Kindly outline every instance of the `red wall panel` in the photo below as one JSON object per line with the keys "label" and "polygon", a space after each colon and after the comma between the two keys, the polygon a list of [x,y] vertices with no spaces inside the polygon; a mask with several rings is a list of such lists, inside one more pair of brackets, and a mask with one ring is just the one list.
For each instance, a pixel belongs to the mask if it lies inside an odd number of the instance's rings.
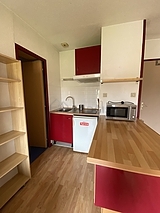
{"label": "red wall panel", "polygon": [[160,178],[156,177],[128,172],[114,169],[101,166],[96,166],[96,171],[95,194],[95,205],[108,209],[125,213],[160,213]]}

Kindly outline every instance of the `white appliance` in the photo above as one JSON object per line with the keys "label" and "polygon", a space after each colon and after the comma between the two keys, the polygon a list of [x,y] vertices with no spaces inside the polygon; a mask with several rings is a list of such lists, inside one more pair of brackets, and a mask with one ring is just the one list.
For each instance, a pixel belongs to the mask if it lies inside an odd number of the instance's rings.
{"label": "white appliance", "polygon": [[88,153],[90,148],[95,131],[97,124],[97,117],[78,116],[77,116],[74,116],[73,119],[73,151],[81,152],[86,153]]}
{"label": "white appliance", "polygon": [[100,73],[96,73],[98,74],[93,74],[79,75],[73,76],[73,80],[75,80],[81,83],[87,83],[100,82]]}
{"label": "white appliance", "polygon": [[120,102],[116,102],[108,101],[107,105],[106,106],[106,119],[123,120],[131,121],[135,121],[136,119],[136,105],[134,103],[130,102],[126,102],[122,101]]}

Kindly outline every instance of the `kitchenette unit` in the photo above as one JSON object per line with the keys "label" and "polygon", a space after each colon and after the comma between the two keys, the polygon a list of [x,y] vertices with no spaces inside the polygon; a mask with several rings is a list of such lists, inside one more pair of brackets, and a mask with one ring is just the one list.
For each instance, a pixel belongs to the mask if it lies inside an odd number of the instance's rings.
{"label": "kitchenette unit", "polygon": [[52,144],[57,144],[55,143],[60,142],[69,143],[72,148],[73,145],[73,151],[81,152],[84,153],[88,153],[94,134],[97,124],[97,120],[99,116],[99,110],[97,109],[88,109],[84,108],[83,110],[79,110],[78,108],[59,108],[61,109],[54,110],[50,112],[50,123],[51,121],[50,130],[50,139],[52,142]]}

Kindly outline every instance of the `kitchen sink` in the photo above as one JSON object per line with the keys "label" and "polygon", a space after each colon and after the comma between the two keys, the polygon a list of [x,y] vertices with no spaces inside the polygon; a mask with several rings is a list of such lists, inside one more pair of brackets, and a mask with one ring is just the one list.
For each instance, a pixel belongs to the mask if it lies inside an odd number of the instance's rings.
{"label": "kitchen sink", "polygon": [[75,114],[83,115],[90,114],[98,114],[98,110],[96,109],[84,109],[81,111],[80,112],[78,108],[71,108],[65,107],[67,108],[63,107],[65,108],[60,108],[60,109],[56,111],[61,112],[69,112]]}
{"label": "kitchen sink", "polygon": [[57,111],[61,112],[68,112],[72,110],[72,108],[62,108]]}
{"label": "kitchen sink", "polygon": [[72,108],[70,112],[74,113],[79,112],[79,109],[75,108]]}
{"label": "kitchen sink", "polygon": [[81,112],[79,109],[75,108],[76,109],[73,109],[69,112],[73,113],[77,113],[81,115],[90,114],[97,114],[98,112],[98,110],[96,109],[83,109]]}

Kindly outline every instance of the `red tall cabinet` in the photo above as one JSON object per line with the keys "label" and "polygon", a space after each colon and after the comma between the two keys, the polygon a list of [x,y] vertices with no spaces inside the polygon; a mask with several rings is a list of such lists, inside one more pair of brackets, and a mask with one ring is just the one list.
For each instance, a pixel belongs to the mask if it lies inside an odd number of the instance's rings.
{"label": "red tall cabinet", "polygon": [[78,75],[93,74],[100,73],[100,69],[101,53],[101,45],[96,45],[98,46],[93,46],[89,47],[81,48],[75,50],[75,64],[76,68],[75,71],[76,73],[74,74]]}

